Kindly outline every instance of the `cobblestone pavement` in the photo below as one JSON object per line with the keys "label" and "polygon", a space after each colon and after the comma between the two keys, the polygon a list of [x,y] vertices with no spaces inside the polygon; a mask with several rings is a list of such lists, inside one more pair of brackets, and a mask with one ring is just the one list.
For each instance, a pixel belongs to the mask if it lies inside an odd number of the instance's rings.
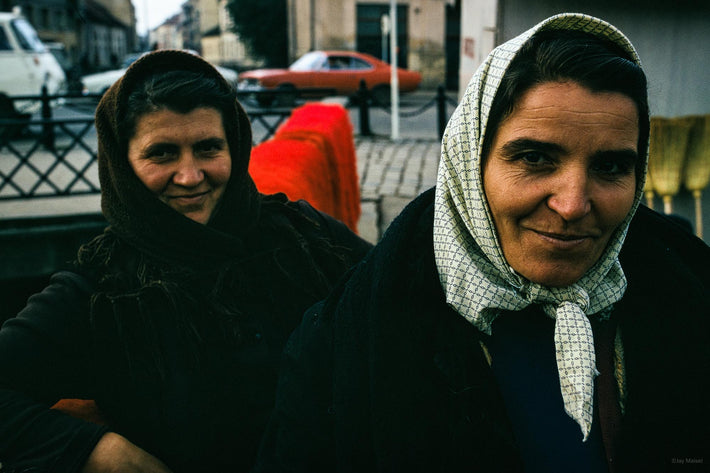
{"label": "cobblestone pavement", "polygon": [[371,242],[377,242],[390,223],[411,200],[435,184],[440,152],[440,140],[432,138],[405,138],[395,142],[387,138],[368,138],[357,136],[355,140],[357,159],[357,169],[360,180],[362,211],[358,229],[361,236]]}

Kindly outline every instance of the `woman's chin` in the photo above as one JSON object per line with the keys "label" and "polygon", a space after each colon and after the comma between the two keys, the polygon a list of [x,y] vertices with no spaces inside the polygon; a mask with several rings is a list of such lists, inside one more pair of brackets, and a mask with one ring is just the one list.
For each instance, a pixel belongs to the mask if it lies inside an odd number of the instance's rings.
{"label": "woman's chin", "polygon": [[540,265],[527,271],[519,273],[525,278],[534,283],[549,287],[566,287],[572,285],[581,279],[588,268],[586,266],[583,268],[573,266],[567,267],[561,267],[557,266],[547,267]]}

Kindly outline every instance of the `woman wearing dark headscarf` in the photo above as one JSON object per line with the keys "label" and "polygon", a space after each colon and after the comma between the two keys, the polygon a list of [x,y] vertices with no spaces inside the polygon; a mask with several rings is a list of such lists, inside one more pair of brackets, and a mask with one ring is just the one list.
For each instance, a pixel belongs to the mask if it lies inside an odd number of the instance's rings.
{"label": "woman wearing dark headscarf", "polygon": [[598,19],[579,14],[563,14],[548,19],[495,49],[477,70],[444,135],[437,187],[421,195],[402,212],[361,265],[324,302],[314,305],[287,345],[274,413],[262,445],[256,471],[421,472],[552,472],[663,471],[678,459],[702,460],[707,447],[710,400],[708,396],[710,251],[704,243],[659,214],[639,206],[645,179],[649,133],[646,79],[633,46],[616,28]]}
{"label": "woman wearing dark headscarf", "polygon": [[[74,269],[56,274],[43,292],[32,297],[23,311],[0,329],[0,464],[11,471],[101,471],[108,467],[121,471],[245,471],[251,466],[259,439],[272,408],[278,363],[283,345],[307,307],[326,296],[337,279],[369,250],[370,245],[333,219],[302,202],[290,202],[282,195],[259,195],[247,171],[251,146],[250,123],[233,90],[212,66],[195,55],[177,51],[159,51],[138,59],[102,98],[96,113],[103,212],[110,225],[104,233],[80,249]],[[95,399],[108,424],[101,427],[47,408],[59,398]]]}

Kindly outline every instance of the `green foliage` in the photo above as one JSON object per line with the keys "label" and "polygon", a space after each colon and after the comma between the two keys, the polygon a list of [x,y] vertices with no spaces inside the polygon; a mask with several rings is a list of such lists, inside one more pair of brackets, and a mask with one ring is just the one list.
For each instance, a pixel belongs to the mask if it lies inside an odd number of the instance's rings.
{"label": "green foliage", "polygon": [[269,67],[286,67],[288,63],[288,39],[287,16],[287,0],[228,0],[227,8],[232,18],[234,25],[233,29],[239,36],[248,49],[249,53],[255,58],[264,60]]}

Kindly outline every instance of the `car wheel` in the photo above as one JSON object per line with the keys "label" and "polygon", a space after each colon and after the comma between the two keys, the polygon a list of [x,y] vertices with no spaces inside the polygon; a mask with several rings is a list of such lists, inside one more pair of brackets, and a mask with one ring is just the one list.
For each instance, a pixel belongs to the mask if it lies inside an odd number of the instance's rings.
{"label": "car wheel", "polygon": [[292,106],[295,104],[297,97],[296,89],[294,85],[290,84],[282,84],[276,89],[280,92],[277,95],[277,100],[279,105],[284,106]]}
{"label": "car wheel", "polygon": [[391,103],[391,88],[387,85],[379,85],[374,87],[371,91],[371,97],[374,103],[374,105],[385,106],[389,107]]}

